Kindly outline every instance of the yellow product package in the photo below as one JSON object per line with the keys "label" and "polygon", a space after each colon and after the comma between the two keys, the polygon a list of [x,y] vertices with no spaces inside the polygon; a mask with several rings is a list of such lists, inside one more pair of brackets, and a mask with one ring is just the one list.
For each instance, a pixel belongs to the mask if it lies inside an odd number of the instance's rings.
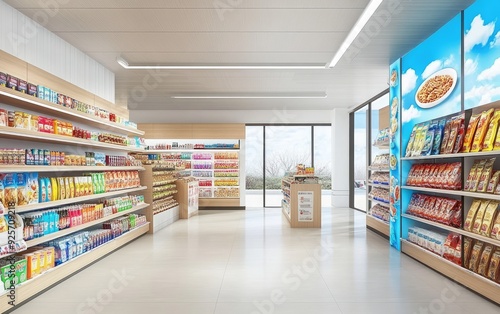
{"label": "yellow product package", "polygon": [[478,152],[481,150],[484,139],[488,130],[489,125],[494,109],[489,109],[481,114],[475,135],[474,137],[472,146],[470,151],[473,152]]}
{"label": "yellow product package", "polygon": [[481,160],[477,159],[476,159],[473,164],[470,171],[466,181],[464,185],[464,190],[467,191],[470,189],[470,186],[473,180],[476,175],[478,166]]}
{"label": "yellow product package", "polygon": [[485,200],[484,199],[481,203],[481,206],[480,206],[478,211],[477,211],[473,226],[471,231],[474,233],[479,234],[482,224],[484,216],[490,202],[491,201]]}
{"label": "yellow product package", "polygon": [[483,171],[485,168],[487,160],[485,159],[482,160],[481,159],[477,167],[476,172],[470,183],[468,191],[472,192],[476,192],[479,184],[479,181]]}
{"label": "yellow product package", "polygon": [[495,110],[495,111],[491,120],[486,134],[484,140],[482,147],[482,151],[489,151],[493,150],[494,146],[500,119],[500,110]]}
{"label": "yellow product package", "polygon": [[471,231],[477,213],[479,208],[481,205],[481,201],[477,199],[475,199],[472,203],[472,204],[468,212],[466,219],[464,223],[464,230],[469,231]]}
{"label": "yellow product package", "polygon": [[494,249],[493,245],[487,244],[489,245],[485,245],[484,249],[481,255],[478,270],[478,274],[483,276],[487,276],[487,271],[489,266],[491,257],[493,253]]}
{"label": "yellow product package", "polygon": [[471,148],[474,137],[478,123],[479,122],[480,114],[476,114],[472,115],[469,121],[469,122],[465,136],[463,146],[462,148],[462,152],[469,152]]}
{"label": "yellow product package", "polygon": [[497,186],[500,179],[500,171],[496,171],[491,178],[487,188],[486,193],[494,193],[495,190]]}
{"label": "yellow product package", "polygon": [[491,234],[492,228],[495,221],[495,219],[497,215],[497,211],[499,203],[495,201],[492,201],[488,206],[484,215],[480,230],[480,234],[484,236],[489,237]]}
{"label": "yellow product package", "polygon": [[477,192],[486,192],[487,187],[492,175],[493,171],[493,166],[495,162],[496,158],[490,158],[492,159],[488,159],[478,181]]}

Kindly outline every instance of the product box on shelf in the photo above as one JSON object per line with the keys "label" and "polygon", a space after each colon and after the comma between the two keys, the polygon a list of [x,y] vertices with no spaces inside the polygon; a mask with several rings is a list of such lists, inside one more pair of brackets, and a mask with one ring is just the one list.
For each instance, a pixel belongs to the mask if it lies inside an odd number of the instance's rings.
{"label": "product box on shelf", "polygon": [[0,278],[3,284],[3,287],[7,290],[12,288],[11,285],[14,284],[14,286],[24,282],[28,279],[27,276],[27,261],[24,257],[15,256],[14,269],[12,271],[11,262],[4,259],[0,260]]}

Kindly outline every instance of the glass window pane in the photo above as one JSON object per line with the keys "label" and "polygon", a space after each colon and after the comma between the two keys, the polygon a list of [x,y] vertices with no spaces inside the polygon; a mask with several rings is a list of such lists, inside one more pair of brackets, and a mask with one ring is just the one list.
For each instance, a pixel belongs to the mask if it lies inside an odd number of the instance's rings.
{"label": "glass window pane", "polygon": [[367,170],[366,166],[367,162],[367,149],[366,151],[367,143],[367,113],[368,105],[354,112],[354,207],[359,210],[366,211],[367,201],[366,188],[367,174]]}
{"label": "glass window pane", "polygon": [[246,190],[246,207],[263,207],[263,166],[263,126],[247,126],[246,129],[245,154]]}
{"label": "glass window pane", "polygon": [[331,191],[332,187],[331,183],[332,165],[332,140],[331,133],[332,131],[331,126],[314,126],[314,161],[315,173],[320,179],[322,186],[322,207],[330,206],[331,202]]}
{"label": "glass window pane", "polygon": [[280,207],[282,198],[281,187],[281,180],[287,171],[295,171],[297,164],[304,164],[311,167],[311,126],[266,126],[265,133],[266,143],[265,148],[266,152],[265,169],[266,176],[265,181],[266,194],[265,197],[265,206],[273,206]]}

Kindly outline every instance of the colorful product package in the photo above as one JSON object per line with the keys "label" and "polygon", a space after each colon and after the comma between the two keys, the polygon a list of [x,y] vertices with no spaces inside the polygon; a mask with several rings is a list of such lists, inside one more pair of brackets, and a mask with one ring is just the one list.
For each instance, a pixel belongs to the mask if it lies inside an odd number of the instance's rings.
{"label": "colorful product package", "polygon": [[464,258],[463,256],[464,263],[464,267],[467,268],[469,267],[470,259],[472,248],[474,246],[474,242],[471,238],[467,237],[465,237],[464,240]]}
{"label": "colorful product package", "polygon": [[470,186],[474,179],[477,173],[477,169],[480,162],[480,160],[476,159],[478,160],[475,160],[472,166],[466,181],[464,185],[464,190],[467,191],[470,189]]}
{"label": "colorful product package", "polygon": [[500,110],[495,110],[493,116],[490,121],[488,129],[484,139],[482,147],[482,151],[492,151],[494,147],[497,132],[500,119]]}
{"label": "colorful product package", "polygon": [[429,126],[425,136],[424,143],[420,156],[428,156],[430,155],[432,151],[435,134],[437,126],[437,123],[432,122]]}
{"label": "colorful product package", "polygon": [[468,212],[466,219],[464,223],[464,230],[468,231],[472,231],[472,227],[474,223],[476,216],[476,215],[478,211],[481,206],[481,200],[476,199],[474,200],[473,200],[472,204]]}
{"label": "colorful product package", "polygon": [[470,151],[475,134],[479,119],[481,115],[479,114],[473,114],[470,119],[464,139],[463,147],[462,148],[462,152],[470,152]]}
{"label": "colorful product package", "polygon": [[26,197],[27,195],[28,204],[35,204],[39,202],[39,195],[38,197],[39,190],[39,186],[38,173],[27,173],[26,178],[27,183],[26,186]]}
{"label": "colorful product package", "polygon": [[494,193],[500,179],[500,171],[496,171],[492,176],[489,183],[487,188],[486,193]]}
{"label": "colorful product package", "polygon": [[8,208],[9,207],[9,203],[14,203],[14,205],[17,205],[17,174],[15,173],[8,173],[6,174],[0,174],[0,181],[2,181],[3,185],[3,204],[4,208]]}
{"label": "colorful product package", "polygon": [[490,262],[494,249],[493,245],[488,244],[487,246],[486,244],[481,255],[478,270],[478,274],[483,276],[487,276],[488,269]]}
{"label": "colorful product package", "polygon": [[488,130],[489,124],[494,111],[494,109],[489,109],[481,114],[473,141],[473,143],[471,147],[471,152],[478,152],[481,150],[484,139]]}
{"label": "colorful product package", "polygon": [[486,161],[485,166],[480,176],[478,181],[477,192],[486,192],[487,187],[492,175],[493,171],[493,166],[495,162],[496,158],[491,158]]}
{"label": "colorful product package", "polygon": [[480,241],[477,241],[474,245],[472,249],[469,265],[469,270],[473,271],[473,272],[477,273],[479,266],[480,260],[484,247],[484,243]]}
{"label": "colorful product package", "polygon": [[469,186],[469,190],[468,191],[472,192],[476,192],[479,184],[479,181],[483,171],[485,168],[487,161],[488,160],[484,159],[482,161],[481,159],[477,167],[477,169],[475,175],[471,181]]}
{"label": "colorful product package", "polygon": [[492,229],[489,237],[500,240],[500,213],[497,213],[495,220],[494,220]]}
{"label": "colorful product package", "polygon": [[458,126],[458,130],[457,135],[454,146],[451,153],[458,153],[462,148],[463,143],[465,135],[465,128],[463,114],[462,116],[458,118],[457,122]]}
{"label": "colorful product package", "polygon": [[478,234],[480,233],[480,228],[481,228],[484,216],[485,213],[489,205],[490,201],[488,200],[484,200],[481,202],[481,206],[480,206],[478,211],[477,211],[473,226],[472,227],[472,232]]}
{"label": "colorful product package", "polygon": [[415,125],[413,128],[408,142],[405,153],[405,157],[411,157],[411,155],[414,143],[415,143],[415,139],[418,128],[418,125]]}
{"label": "colorful product package", "polygon": [[490,261],[487,272],[487,277],[492,280],[496,282],[498,282],[500,278],[500,249],[498,248],[497,248],[492,255]]}
{"label": "colorful product package", "polygon": [[19,206],[28,205],[27,190],[27,177],[26,179],[27,174],[25,173],[17,173],[16,175],[17,189],[17,206]]}
{"label": "colorful product package", "polygon": [[446,150],[446,149],[450,136],[452,124],[452,120],[450,119],[451,120],[447,120],[444,130],[443,135],[443,137],[440,150],[440,154],[444,154]]}
{"label": "colorful product package", "polygon": [[431,155],[438,155],[440,152],[441,143],[443,138],[444,129],[446,124],[446,119],[441,119],[437,125],[435,129],[434,142],[432,148]]}
{"label": "colorful product package", "polygon": [[491,201],[486,210],[483,218],[479,233],[484,236],[489,237],[491,233],[495,219],[497,215],[497,211],[499,203],[496,201]]}

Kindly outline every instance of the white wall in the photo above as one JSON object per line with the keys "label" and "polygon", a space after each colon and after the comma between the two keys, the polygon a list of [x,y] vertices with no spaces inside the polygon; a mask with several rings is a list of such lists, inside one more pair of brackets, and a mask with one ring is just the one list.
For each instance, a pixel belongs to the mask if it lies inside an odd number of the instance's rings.
{"label": "white wall", "polygon": [[349,109],[340,108],[333,110],[331,115],[332,131],[332,207],[337,208],[345,208],[349,207],[349,136]]}
{"label": "white wall", "polygon": [[0,1],[0,49],[86,90],[114,103],[115,99],[115,77],[114,73],[42,26],[57,13],[58,8],[53,10],[52,16],[46,11],[39,11],[36,19],[38,23],[27,17],[2,1]]}
{"label": "white wall", "polygon": [[258,123],[275,124],[298,123],[331,123],[331,110],[141,110],[130,110],[130,120],[139,123]]}

